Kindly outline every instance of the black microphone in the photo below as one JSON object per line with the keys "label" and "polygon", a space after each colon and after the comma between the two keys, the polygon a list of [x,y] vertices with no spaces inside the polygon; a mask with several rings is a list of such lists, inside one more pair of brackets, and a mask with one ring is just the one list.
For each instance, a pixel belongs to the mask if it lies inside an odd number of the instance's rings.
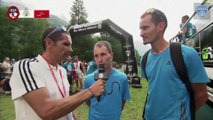
{"label": "black microphone", "polygon": [[[105,72],[105,69],[103,64],[101,65],[99,65],[98,73],[96,73],[94,77],[96,78],[93,78],[97,81],[99,79],[105,80],[105,82],[108,78],[108,76]],[[97,99],[98,103],[100,101],[100,97],[102,96],[98,96]]]}

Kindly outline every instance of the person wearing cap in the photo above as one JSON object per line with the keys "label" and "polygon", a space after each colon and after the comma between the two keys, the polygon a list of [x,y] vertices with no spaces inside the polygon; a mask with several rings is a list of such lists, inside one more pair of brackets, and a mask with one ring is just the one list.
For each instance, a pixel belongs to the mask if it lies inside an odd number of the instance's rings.
{"label": "person wearing cap", "polygon": [[10,83],[12,90],[12,99],[14,102],[15,106],[16,120],[57,120],[74,120],[75,118],[71,112],[87,100],[94,96],[98,96],[102,94],[104,90],[104,85],[105,81],[101,80],[96,81],[91,87],[87,89],[72,96],[69,96],[69,83],[68,83],[66,70],[58,64],[62,60],[68,56],[72,53],[72,40],[69,33],[62,27],[51,27],[46,29],[42,36],[42,43],[44,50],[44,52],[36,57],[31,59],[23,59],[15,63],[13,71],[11,78]]}

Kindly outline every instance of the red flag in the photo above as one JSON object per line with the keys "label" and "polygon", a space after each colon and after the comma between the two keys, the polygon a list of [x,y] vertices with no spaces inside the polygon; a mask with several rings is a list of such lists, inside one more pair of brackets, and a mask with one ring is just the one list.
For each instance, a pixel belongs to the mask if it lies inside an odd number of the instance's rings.
{"label": "red flag", "polygon": [[50,14],[49,15],[49,10],[34,10],[34,18],[49,18]]}

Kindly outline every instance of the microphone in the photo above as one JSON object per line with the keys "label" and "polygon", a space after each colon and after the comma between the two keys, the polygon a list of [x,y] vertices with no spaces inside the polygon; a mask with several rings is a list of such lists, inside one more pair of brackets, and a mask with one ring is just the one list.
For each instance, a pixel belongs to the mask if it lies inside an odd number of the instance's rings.
{"label": "microphone", "polygon": [[[108,75],[105,73],[105,69],[103,64],[99,65],[98,73],[96,73],[94,77],[96,78],[93,78],[97,81],[99,79],[101,79],[106,81],[108,79]],[[97,99],[98,103],[100,101],[100,97],[102,96],[98,96]]]}

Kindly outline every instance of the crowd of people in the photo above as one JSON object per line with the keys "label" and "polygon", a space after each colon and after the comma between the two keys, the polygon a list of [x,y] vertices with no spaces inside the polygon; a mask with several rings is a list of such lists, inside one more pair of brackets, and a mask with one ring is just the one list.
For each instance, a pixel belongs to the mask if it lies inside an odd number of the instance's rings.
{"label": "crowd of people", "polygon": [[[94,46],[92,55],[94,59],[87,63],[79,60],[78,56],[74,56],[74,60],[72,60],[71,53],[73,52],[72,47],[72,39],[70,33],[66,31],[63,27],[50,27],[44,31],[41,39],[44,51],[36,57],[31,59],[24,59],[17,61],[13,67],[13,72],[11,77],[11,66],[7,56],[1,66],[4,75],[1,79],[1,83],[5,84],[8,77],[12,90],[12,99],[15,105],[16,120],[22,120],[26,119],[33,120],[39,120],[43,119],[48,120],[52,120],[56,119],[63,120],[77,120],[73,112],[73,111],[82,104],[86,102],[89,107],[88,118],[90,120],[120,120],[126,101],[131,99],[128,83],[128,79],[126,75],[113,67],[113,51],[110,43],[104,40],[97,42]],[[150,44],[151,48],[148,57],[145,69],[141,69],[142,76],[147,78],[149,86],[145,108],[144,119],[149,120],[153,120],[157,118],[159,120],[169,119],[174,120],[192,120],[189,102],[190,98],[184,85],[179,78],[171,61],[170,48],[169,50],[170,43],[164,38],[164,34],[167,27],[167,19],[165,14],[161,11],[157,9],[151,8],[142,14],[139,25],[140,29],[140,35],[143,39],[143,44]],[[194,95],[195,105],[196,110],[200,108],[208,98],[206,85],[209,81],[201,60],[195,50],[184,45],[181,45],[182,52],[188,75]],[[76,85],[76,92],[73,88],[74,82]],[[185,16],[183,22],[181,25],[185,23]],[[61,63],[64,59],[66,61]],[[188,34],[186,31],[186,37]]]}
{"label": "crowd of people", "polygon": [[[70,86],[70,92],[71,94],[75,93],[79,91],[82,91],[83,87],[83,82],[86,76],[87,75],[94,72],[94,71],[98,69],[98,67],[95,61],[93,60],[91,60],[88,64],[84,61],[80,61],[78,57],[79,56],[74,56],[74,60],[73,61],[71,56],[67,56],[65,59],[67,60],[62,64],[62,68],[63,67],[65,68],[67,72],[67,76]],[[74,83],[77,86],[73,87]],[[73,89],[76,88],[76,90]],[[80,87],[79,85],[80,83]]]}

